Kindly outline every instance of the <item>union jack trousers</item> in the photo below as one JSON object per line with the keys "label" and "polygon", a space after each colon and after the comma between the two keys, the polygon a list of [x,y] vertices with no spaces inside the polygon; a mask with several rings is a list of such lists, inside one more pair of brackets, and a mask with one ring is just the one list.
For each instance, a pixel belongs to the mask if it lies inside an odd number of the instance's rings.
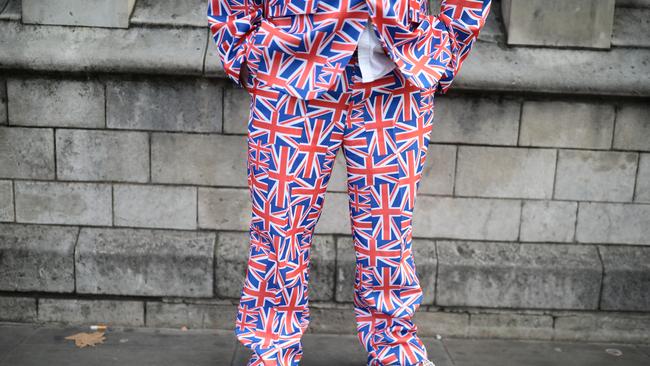
{"label": "union jack trousers", "polygon": [[417,365],[427,360],[427,351],[417,334],[417,326],[411,320],[423,297],[412,253],[412,218],[415,201],[433,125],[433,96],[436,88],[420,88],[410,83],[396,68],[376,81],[362,83],[357,56],[353,55],[337,85],[316,99],[304,100],[262,84],[250,75],[245,85],[250,95],[250,117],[248,121],[248,183],[252,207],[248,264],[238,309],[235,332],[237,339],[253,352],[247,366],[281,366],[298,365],[303,353],[301,339],[310,321],[309,299],[310,251],[314,231],[325,203],[325,195],[337,152],[342,149],[346,164],[349,213],[356,259],[353,300],[359,340],[368,353],[367,366],[394,365],[406,366]]}

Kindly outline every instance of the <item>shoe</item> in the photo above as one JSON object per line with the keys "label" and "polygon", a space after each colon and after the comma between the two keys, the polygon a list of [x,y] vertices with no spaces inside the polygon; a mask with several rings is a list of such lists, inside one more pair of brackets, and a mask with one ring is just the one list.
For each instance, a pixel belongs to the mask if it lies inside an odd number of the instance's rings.
{"label": "shoe", "polygon": [[422,361],[418,366],[436,366],[433,362],[427,359],[427,360]]}

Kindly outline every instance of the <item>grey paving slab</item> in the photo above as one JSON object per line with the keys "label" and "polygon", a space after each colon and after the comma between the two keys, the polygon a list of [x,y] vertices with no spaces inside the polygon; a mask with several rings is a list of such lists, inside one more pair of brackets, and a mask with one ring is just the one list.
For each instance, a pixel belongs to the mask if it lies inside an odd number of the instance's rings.
{"label": "grey paving slab", "polygon": [[[645,366],[650,364],[650,358],[637,349],[634,345],[598,343],[530,341],[522,340],[502,340],[450,338],[444,341],[456,366],[484,366],[488,365],[511,366],[611,366]],[[620,355],[615,355],[620,351]]]}
{"label": "grey paving slab", "polygon": [[38,326],[34,325],[10,324],[4,323],[0,323],[0,362],[17,346],[38,329]]}
{"label": "grey paving slab", "polygon": [[[38,330],[10,352],[5,359],[0,359],[0,364],[21,366],[44,365],[53,366],[64,365],[68,366],[81,365],[118,365],[122,366],[167,365],[228,365],[234,351],[235,343],[230,331],[198,331],[184,332],[173,329],[135,328],[118,328],[105,334],[107,338],[104,343],[94,347],[79,348],[75,346],[73,341],[64,338],[81,331],[89,332],[88,327],[65,326],[63,327],[44,327]],[[7,332],[3,326],[2,333]]]}

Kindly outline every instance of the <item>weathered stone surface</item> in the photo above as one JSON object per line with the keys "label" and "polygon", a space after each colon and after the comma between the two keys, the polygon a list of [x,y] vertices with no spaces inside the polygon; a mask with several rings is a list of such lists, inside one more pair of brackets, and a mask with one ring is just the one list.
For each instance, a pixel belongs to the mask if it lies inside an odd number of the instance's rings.
{"label": "weathered stone surface", "polygon": [[420,194],[432,194],[449,195],[453,194],[453,188],[454,184],[457,155],[457,147],[450,145],[434,144],[430,144],[427,148],[427,153],[417,193]]}
{"label": "weathered stone surface", "polygon": [[528,198],[551,198],[552,192],[556,158],[556,151],[552,149],[530,149],[507,147],[459,146],[458,151],[458,163],[456,181],[456,195],[468,196]]}
{"label": "weathered stone surface", "polygon": [[519,125],[520,102],[504,98],[489,98],[449,97],[445,96],[436,99],[436,107],[434,126],[431,135],[431,142],[451,142],[504,145],[516,145]]}
{"label": "weathered stone surface", "polygon": [[635,197],[635,201],[639,202],[643,202],[650,203],[650,154],[644,153],[640,155],[639,164],[639,168],[637,174],[636,188]]}
{"label": "weathered stone surface", "polygon": [[246,136],[213,135],[183,134],[177,133],[152,133],[151,157],[152,161],[152,182],[171,183],[247,187],[247,143]]}
{"label": "weathered stone surface", "polygon": [[202,72],[208,28],[201,28],[131,27],[127,29],[117,29],[84,27],[24,25],[19,22],[0,22],[0,44],[6,45],[0,55],[0,65],[4,68],[14,68],[45,71],[59,71],[157,73],[196,75]]}
{"label": "weathered stone surface", "polygon": [[614,137],[613,147],[617,149],[628,150],[639,150],[650,151],[650,107],[642,104],[626,104],[621,106],[617,113],[616,126]]}
{"label": "weathered stone surface", "polygon": [[72,299],[44,298],[39,298],[38,303],[38,320],[42,322],[51,322],[69,324],[86,324],[105,323],[117,326],[144,326],[144,304],[140,301],[116,300],[94,300]]}
{"label": "weathered stone surface", "polygon": [[54,137],[53,130],[48,128],[0,127],[0,177],[11,178],[40,179],[54,179]]}
{"label": "weathered stone surface", "polygon": [[551,339],[553,334],[553,317],[549,315],[519,314],[505,313],[479,313],[477,314],[470,314],[470,324],[468,333],[469,337],[486,338],[513,339]]}
{"label": "weathered stone surface", "polygon": [[199,228],[223,230],[248,231],[252,212],[249,189],[220,188],[214,188],[198,187],[198,222]]}
{"label": "weathered stone surface", "polygon": [[81,228],[75,257],[77,293],[121,295],[209,297],[213,296],[213,262],[215,239],[215,233],[166,230],[95,228]]}
{"label": "weathered stone surface", "polygon": [[37,302],[35,298],[26,297],[2,296],[0,298],[0,320],[4,321],[25,322],[35,322],[37,318],[37,310],[36,306]]}
{"label": "weathered stone surface", "polygon": [[107,83],[107,126],[111,128],[179,131],[204,132],[222,132],[222,89],[218,81],[206,79],[145,79],[143,80],[112,80]]}
{"label": "weathered stone surface", "polygon": [[67,180],[100,180],[134,182],[147,182],[149,178],[149,137],[145,132],[90,130],[58,129],[55,135],[56,140],[57,168],[57,178]]}
{"label": "weathered stone surface", "polygon": [[467,337],[468,333],[469,319],[469,315],[465,313],[422,311],[417,311],[412,319],[418,326],[418,336],[431,337],[441,335],[452,337]]}
{"label": "weathered stone surface", "polygon": [[350,234],[352,229],[351,230],[349,215],[349,197],[347,193],[327,193],[325,196],[321,215],[315,229],[315,233],[322,234],[328,233],[339,234]]}
{"label": "weathered stone surface", "polygon": [[595,312],[591,313],[569,314],[562,316],[556,316],[555,325],[554,339],[559,340],[582,341],[608,341],[615,340],[619,342],[631,341],[629,342],[647,343],[650,339],[650,334],[647,329],[650,329],[650,317],[646,314],[598,313]]}
{"label": "weathered stone surface", "polygon": [[528,200],[523,202],[520,238],[521,241],[546,242],[572,242],[575,234],[575,226],[577,215],[577,202],[541,200]]}
{"label": "weathered stone surface", "polygon": [[147,25],[164,25],[183,26],[206,27],[208,23],[206,16],[208,3],[202,0],[176,1],[138,0],[130,20],[130,24]]}
{"label": "weathered stone surface", "polygon": [[28,223],[59,224],[86,225],[112,225],[111,188],[110,184],[94,183],[78,183],[23,181],[14,181],[16,213],[16,221]]}
{"label": "weathered stone surface", "polygon": [[602,270],[596,247],[583,245],[486,242],[447,241],[437,241],[438,253],[438,277],[436,293],[436,304],[443,306],[468,306],[522,308],[582,309],[596,309],[598,304]]}
{"label": "weathered stone surface", "polygon": [[650,9],[638,9],[617,7],[615,11],[612,44],[616,46],[643,47],[650,47],[650,40],[647,36],[650,32]]}
{"label": "weathered stone surface", "polygon": [[98,81],[38,78],[22,79],[11,78],[6,81],[9,104],[9,120],[12,125],[66,127],[78,127],[101,128],[105,126],[105,105],[104,84]]}
{"label": "weathered stone surface", "polygon": [[11,0],[6,3],[6,6],[2,12],[0,12],[0,19],[5,20],[20,20],[22,11],[22,5],[20,0]]}
{"label": "weathered stone surface", "polygon": [[624,204],[612,203],[580,202],[578,210],[578,221],[576,229],[576,240],[579,242],[591,243],[618,244],[631,244],[650,245],[650,205],[646,204]]}
{"label": "weathered stone surface", "polygon": [[353,288],[355,276],[355,271],[356,259],[353,241],[350,236],[339,236],[336,240],[336,254],[337,258],[336,263],[336,281],[335,300],[338,302],[352,302],[354,297]]}
{"label": "weathered stone surface", "polygon": [[197,187],[117,184],[113,186],[114,208],[114,225],[119,226],[126,226],[160,228],[191,229],[196,229],[197,221]]}
{"label": "weathered stone surface", "polygon": [[224,89],[224,104],[223,108],[224,112],[224,132],[227,133],[247,135],[250,112],[251,96],[245,89],[236,87],[230,82]]}
{"label": "weathered stone surface", "polygon": [[4,79],[0,79],[0,125],[4,125],[7,124],[7,99],[6,86],[6,82]]}
{"label": "weathered stone surface", "polygon": [[233,305],[219,304],[197,304],[175,303],[153,302],[146,301],[146,321],[147,327],[179,328],[186,325],[188,328],[203,329],[233,329],[236,323],[237,310],[237,306]]}
{"label": "weathered stone surface", "polygon": [[631,201],[633,197],[638,154],[613,151],[562,150],[560,150],[558,158],[554,198],[561,199],[603,201]]}
{"label": "weathered stone surface", "polygon": [[465,239],[490,240],[516,240],[518,236],[519,223],[521,210],[519,200],[512,200],[477,198],[462,198],[442,197],[420,196],[416,201],[413,222],[413,236],[429,238],[439,237]]}
{"label": "weathered stone surface", "polygon": [[603,261],[604,273],[603,285],[600,308],[604,310],[635,311],[650,311],[650,248],[634,246],[602,246],[598,247]]}
{"label": "weathered stone surface", "polygon": [[356,334],[356,321],[352,304],[317,304],[311,304],[310,309],[311,318],[309,324],[309,331],[317,333],[351,334]]}
{"label": "weathered stone surface", "polygon": [[135,2],[134,0],[113,0],[109,1],[101,0],[57,0],[57,7],[52,7],[49,2],[40,0],[22,0],[22,23],[41,24],[70,25],[79,25],[97,27],[114,27],[127,28],[129,25],[129,18],[133,9]]}
{"label": "weathered stone surface", "polygon": [[339,148],[335,159],[333,165],[333,170],[330,179],[328,183],[327,192],[347,192],[348,187],[347,184],[347,170],[346,161],[343,149]]}
{"label": "weathered stone surface", "polygon": [[538,146],[606,149],[610,148],[613,134],[615,113],[613,105],[589,103],[554,101],[526,101],[523,105],[519,146]]}
{"label": "weathered stone surface", "polygon": [[643,8],[650,8],[650,0],[617,0],[616,3],[616,7],[618,8],[622,7]]}
{"label": "weathered stone surface", "polygon": [[78,231],[77,227],[67,227],[12,224],[0,224],[0,266],[2,274],[0,278],[0,290],[9,291],[26,291],[73,292],[75,288],[74,279],[74,249]]}
{"label": "weathered stone surface", "polygon": [[581,47],[610,48],[614,12],[615,0],[603,0],[599,1],[583,0],[573,0],[569,2],[558,0],[538,0],[520,1],[504,0],[502,6],[505,25],[508,35],[507,39],[509,45],[575,46]]}
{"label": "weathered stone surface", "polygon": [[13,221],[14,219],[13,189],[12,182],[8,180],[0,180],[0,221]]}
{"label": "weathered stone surface", "polygon": [[592,95],[617,95],[650,96],[650,49],[615,48],[605,52],[601,51],[523,47],[502,47],[496,44],[478,41],[473,47],[472,54],[464,64],[454,83],[455,90],[469,89],[487,91],[487,90],[530,91],[552,93]]}

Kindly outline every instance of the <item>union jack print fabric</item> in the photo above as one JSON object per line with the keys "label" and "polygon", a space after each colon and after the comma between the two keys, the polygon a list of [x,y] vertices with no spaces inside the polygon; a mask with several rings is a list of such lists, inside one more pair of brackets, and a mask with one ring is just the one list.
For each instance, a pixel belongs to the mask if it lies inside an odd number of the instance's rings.
{"label": "union jack print fabric", "polygon": [[228,77],[239,85],[238,77],[244,60],[261,83],[301,99],[314,99],[337,83],[353,53],[370,15],[374,30],[386,53],[398,66],[405,77],[418,87],[427,89],[432,87],[444,94],[459,71],[488,15],[492,0],[442,0],[439,15],[429,15],[428,0],[209,0],[207,15],[212,36],[218,48],[218,53]]}
{"label": "union jack print fabric", "polygon": [[325,195],[337,153],[341,148],[346,161],[350,218],[356,261],[354,287],[354,306],[359,340],[368,354],[367,366],[393,365],[412,366],[427,360],[427,352],[417,333],[417,327],[411,320],[423,297],[412,253],[412,219],[415,201],[433,125],[433,96],[435,88],[422,89],[412,84],[396,68],[375,82],[363,83],[355,54],[334,86],[316,99],[305,100],[272,88],[249,75],[246,85],[251,97],[251,111],[248,123],[248,183],[252,205],[249,256],[246,275],[238,308],[235,331],[237,339],[253,352],[247,366],[297,366],[303,354],[301,339],[309,324],[309,268],[312,237],[325,203]]}

